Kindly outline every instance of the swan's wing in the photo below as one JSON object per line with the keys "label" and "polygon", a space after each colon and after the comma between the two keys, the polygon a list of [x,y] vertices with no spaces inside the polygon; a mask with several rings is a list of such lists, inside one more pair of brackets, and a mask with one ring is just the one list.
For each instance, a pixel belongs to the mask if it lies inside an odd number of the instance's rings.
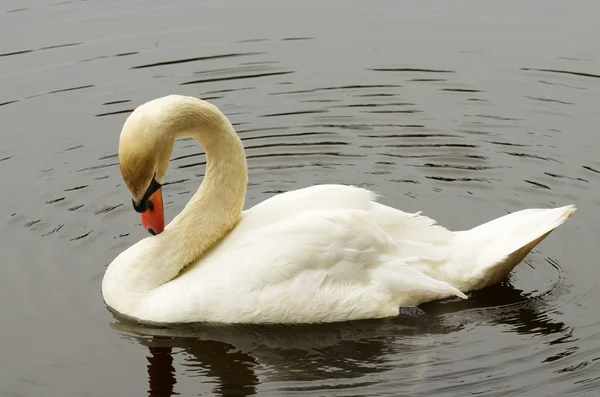
{"label": "swan's wing", "polygon": [[[369,212],[371,220],[378,224],[389,236],[396,240],[408,240],[421,242],[434,243],[439,245],[446,244],[453,238],[452,233],[429,218],[418,213],[408,213],[376,202],[378,195],[369,190],[353,186],[334,184],[326,184],[324,185],[317,185],[276,195],[258,204],[244,213],[244,217],[248,219],[247,226],[251,228],[284,220],[302,213],[320,210],[361,210]],[[243,224],[241,229],[246,232]]]}
{"label": "swan's wing", "polygon": [[[402,246],[383,231],[368,211],[354,210],[316,210],[307,211],[284,220],[258,227],[236,240],[234,244],[221,244],[204,257],[200,263],[170,283],[170,288],[194,290],[203,305],[203,310],[216,310],[210,315],[225,320],[246,318],[250,321],[267,321],[271,318],[281,321],[331,321],[358,318],[382,317],[397,314],[399,306],[413,305],[426,301],[455,295],[465,296],[448,284],[434,279],[405,263],[401,254]],[[202,288],[194,289],[193,285],[201,280]]]}
{"label": "swan's wing", "polygon": [[361,210],[369,210],[377,195],[369,190],[357,187],[337,184],[316,185],[278,194],[256,205],[244,213],[244,217],[251,219],[250,223],[252,227],[275,222],[294,216],[302,212],[331,209],[332,210],[350,209]]}
{"label": "swan's wing", "polygon": [[373,213],[365,210],[326,209],[300,212],[279,221],[255,224],[245,217],[238,226],[247,230],[244,234],[231,234],[211,250],[196,264],[191,266],[176,278],[153,291],[145,302],[147,309],[160,313],[161,318],[192,319],[199,321],[204,318],[224,322],[319,322],[381,317],[397,315],[400,306],[411,306],[422,302],[456,295],[464,297],[458,290],[446,283],[428,276],[411,262],[425,263],[443,260],[443,255],[426,247],[407,249],[407,243],[393,239],[373,218]]}

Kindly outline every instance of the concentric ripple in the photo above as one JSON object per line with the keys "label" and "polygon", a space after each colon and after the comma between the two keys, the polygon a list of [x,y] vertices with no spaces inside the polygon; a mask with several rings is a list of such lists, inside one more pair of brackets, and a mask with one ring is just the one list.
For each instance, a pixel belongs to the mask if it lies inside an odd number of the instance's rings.
{"label": "concentric ripple", "polygon": [[[599,61],[592,34],[599,10],[596,2],[584,1],[565,9],[553,6],[473,4],[467,8],[420,4],[366,4],[299,2],[236,3],[176,2],[36,1],[0,5],[0,30],[5,33],[0,54],[0,178],[2,183],[0,247],[4,255],[0,285],[0,308],[4,321],[0,331],[0,395],[122,395],[328,395],[495,396],[528,395],[592,396],[600,387],[600,308],[597,230],[600,181],[597,127],[600,123]],[[117,150],[118,134],[128,114],[145,101],[172,93],[191,95],[213,102],[230,118],[244,144],[249,164],[247,208],[278,193],[321,183],[342,183],[366,187],[381,193],[381,202],[408,211],[421,211],[453,230],[463,230],[522,208],[577,204],[579,212],[542,242],[503,283],[469,295],[469,300],[453,299],[400,310],[398,318],[312,326],[194,326],[165,328],[140,327],[113,316],[102,303],[100,287],[104,270],[114,257],[145,235],[119,174]],[[202,182],[207,161],[203,149],[190,138],[177,140],[164,189],[167,218],[173,219]]]}

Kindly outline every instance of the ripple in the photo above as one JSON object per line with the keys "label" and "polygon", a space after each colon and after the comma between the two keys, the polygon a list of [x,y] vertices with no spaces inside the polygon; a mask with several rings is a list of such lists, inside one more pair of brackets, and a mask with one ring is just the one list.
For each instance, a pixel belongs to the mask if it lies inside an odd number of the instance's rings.
{"label": "ripple", "polygon": [[551,189],[550,187],[539,182],[537,182],[529,180],[523,180],[526,182],[530,184],[535,187],[548,190],[552,190]]}
{"label": "ripple", "polygon": [[595,173],[600,173],[600,170],[594,169],[593,167],[589,166],[583,166],[581,167],[587,170],[591,171]]}
{"label": "ripple", "polygon": [[238,57],[255,55],[259,55],[264,54],[259,52],[248,52],[246,53],[234,53],[222,54],[207,56],[202,56],[198,57],[181,59],[177,60],[173,60],[148,64],[139,65],[131,67],[131,69],[142,69],[170,65],[185,63],[203,61],[219,59],[226,58],[233,58]]}
{"label": "ripple", "polygon": [[456,92],[472,93],[483,92],[480,90],[474,89],[456,88],[444,88],[439,90],[443,91]]}
{"label": "ripple", "polygon": [[[150,1],[123,3],[117,11],[98,2],[65,3],[59,8],[41,4],[27,12],[5,14],[5,36],[21,37],[3,50],[2,146],[0,150],[5,225],[0,229],[3,260],[0,294],[4,318],[1,336],[5,342],[0,363],[0,394],[45,395],[144,395],[288,395],[590,395],[597,390],[600,340],[597,252],[594,230],[597,220],[599,168],[593,126],[598,123],[598,82],[591,41],[578,38],[577,28],[552,34],[559,22],[568,27],[569,15],[548,13],[535,33],[517,18],[510,19],[512,33],[529,37],[498,53],[493,39],[483,52],[475,21],[487,20],[475,6],[473,17],[439,35],[418,15],[438,15],[444,26],[456,16],[420,5],[400,23],[391,11],[372,23],[356,5],[345,7],[345,27],[334,26],[339,9],[322,3],[310,26],[297,21],[307,4],[286,3],[289,13],[263,20],[249,31],[241,21],[257,7],[240,3],[231,28],[217,22],[227,6],[186,3],[176,8]],[[501,284],[469,295],[467,301],[451,299],[402,310],[399,318],[301,327],[213,326],[205,324],[161,329],[136,326],[111,315],[103,304],[100,289],[104,269],[119,253],[146,236],[119,172],[116,147],[123,122],[136,105],[169,92],[197,96],[215,103],[231,120],[247,149],[249,177],[246,209],[272,195],[315,184],[340,183],[373,188],[384,203],[410,212],[420,210],[456,231],[522,208],[577,204],[582,213],[547,237]],[[202,148],[190,139],[176,142],[164,188],[165,210],[169,220],[182,209],[205,175],[206,158]],[[402,59],[398,60],[398,29],[416,33],[402,43]],[[519,68],[524,55],[540,68]],[[487,24],[492,35],[501,31],[493,24]],[[36,34],[26,34],[28,25],[37,27]],[[576,23],[593,23],[593,11],[587,19]]]}
{"label": "ripple", "polygon": [[58,198],[46,201],[45,203],[48,204],[52,204],[58,202],[59,202],[65,199],[65,197],[62,197]]}
{"label": "ripple", "polygon": [[281,41],[299,41],[312,40],[316,39],[313,37],[288,37],[286,38],[282,38]]}
{"label": "ripple", "polygon": [[115,101],[111,101],[103,103],[102,102],[102,106],[104,106],[118,104],[131,102],[131,100],[117,100]]}
{"label": "ripple", "polygon": [[94,215],[97,215],[106,214],[122,206],[123,206],[122,202],[121,204],[119,204],[111,206],[106,206],[101,209],[94,212]]}
{"label": "ripple", "polygon": [[560,74],[567,74],[576,76],[587,77],[596,78],[600,78],[600,74],[595,74],[582,72],[578,72],[565,70],[553,69],[548,69],[526,68],[522,68],[519,70],[529,71],[533,71],[544,72]]}
{"label": "ripple", "polygon": [[33,50],[19,50],[21,51],[17,51],[5,53],[0,53],[0,57],[6,57],[11,56],[24,54],[29,53],[35,51]]}
{"label": "ripple", "polygon": [[324,91],[349,90],[356,90],[378,88],[396,88],[402,86],[396,85],[346,85],[344,86],[337,86],[317,88],[305,90],[298,90],[294,91],[280,92],[271,93],[268,95],[300,94],[298,93],[314,93]]}
{"label": "ripple", "polygon": [[13,100],[11,101],[1,102],[0,105],[0,107],[3,106],[18,102],[18,100]]}
{"label": "ripple", "polygon": [[281,72],[260,73],[256,74],[248,74],[235,76],[219,77],[189,81],[179,84],[182,85],[199,84],[215,82],[223,81],[236,80],[249,79],[265,77],[283,75],[294,73],[293,71],[285,71]]}
{"label": "ripple", "polygon": [[587,91],[588,89],[584,87],[579,87],[565,84],[547,81],[545,80],[539,80],[538,82],[543,84],[555,86],[564,87],[579,90],[583,90]]}
{"label": "ripple", "polygon": [[550,161],[560,163],[562,163],[558,160],[547,157],[532,154],[513,152],[502,152],[504,153],[513,156],[525,158],[538,159],[546,161]]}
{"label": "ripple", "polygon": [[79,185],[81,186],[76,186],[72,188],[64,189],[65,192],[73,191],[83,189],[87,187],[89,187],[89,185]]}
{"label": "ripple", "polygon": [[71,238],[70,241],[75,241],[80,240],[84,238],[89,236],[93,231],[94,230],[90,230],[90,231],[81,235]]}
{"label": "ripple", "polygon": [[5,11],[5,13],[13,13],[25,11],[29,10],[29,8],[16,8],[18,9],[13,9]]}
{"label": "ripple", "polygon": [[569,105],[573,105],[573,103],[571,102],[564,101],[555,99],[539,97],[525,96],[526,98],[538,101],[545,102],[562,104]]}
{"label": "ripple", "polygon": [[82,86],[72,87],[61,89],[49,91],[48,94],[54,94],[64,92],[80,90],[94,87],[94,85],[84,85]]}
{"label": "ripple", "polygon": [[5,53],[0,53],[0,57],[6,57],[25,54],[34,52],[60,48],[67,47],[77,46],[83,44],[80,42],[73,42],[75,43],[70,43],[54,45],[41,47],[36,49],[29,49],[21,50]]}
{"label": "ripple", "polygon": [[131,113],[136,109],[124,109],[126,110],[122,110],[107,112],[101,113],[94,115],[97,117],[111,116],[114,115],[127,114]]}
{"label": "ripple", "polygon": [[372,68],[374,69],[369,69],[367,70],[390,72],[390,71],[395,72],[414,72],[435,73],[455,73],[455,71],[449,70],[424,69],[420,68]]}
{"label": "ripple", "polygon": [[286,116],[295,115],[310,114],[327,113],[327,110],[308,110],[306,111],[299,111],[289,112],[279,113],[265,114],[258,117],[275,117]]}

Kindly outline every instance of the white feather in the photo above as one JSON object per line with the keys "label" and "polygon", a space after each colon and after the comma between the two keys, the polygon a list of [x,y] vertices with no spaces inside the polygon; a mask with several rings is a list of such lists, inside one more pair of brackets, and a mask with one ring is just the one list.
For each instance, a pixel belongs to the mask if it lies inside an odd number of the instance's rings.
{"label": "white feather", "polygon": [[[202,101],[183,97],[168,97],[136,110],[124,128],[121,138],[120,161],[128,161],[127,151],[143,150],[129,136],[141,137],[138,133],[170,135],[170,146],[179,133],[147,128],[148,124],[157,126],[163,118],[174,118],[179,106],[189,106],[183,114],[202,113],[202,123],[195,133],[187,131],[205,145],[208,156],[216,161],[228,156],[226,167],[211,167],[201,188],[181,214],[159,235],[144,239],[118,256],[108,268],[102,284],[105,302],[115,311],[143,322],[162,323],[198,322],[202,321],[233,323],[245,322],[298,323],[326,322],[394,316],[401,307],[454,296],[466,299],[466,292],[489,285],[505,277],[534,246],[575,211],[575,207],[527,210],[505,216],[468,231],[451,232],[420,214],[408,213],[377,203],[375,193],[356,187],[337,185],[321,185],[279,194],[236,216],[247,175],[242,148],[235,133],[222,114]],[[218,122],[221,127],[218,138],[231,141],[226,145],[216,143],[214,134],[208,139],[207,124],[213,127]],[[147,142],[160,142],[160,138],[155,136]]]}

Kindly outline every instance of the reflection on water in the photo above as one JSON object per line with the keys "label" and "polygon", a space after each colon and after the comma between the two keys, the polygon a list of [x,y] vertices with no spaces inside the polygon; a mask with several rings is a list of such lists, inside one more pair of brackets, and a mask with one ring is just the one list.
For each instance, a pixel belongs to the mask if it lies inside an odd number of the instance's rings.
{"label": "reflection on water", "polygon": [[[224,5],[183,0],[168,4],[154,0],[141,2],[33,0],[24,4],[9,1],[0,5],[0,29],[9,38],[0,44],[0,178],[3,182],[2,199],[0,306],[4,325],[0,329],[0,395],[155,395],[498,395],[589,395],[600,387],[600,336],[596,227],[598,220],[600,169],[596,128],[600,123],[600,84],[595,44],[598,2],[580,1],[566,12],[562,3],[477,3],[464,7],[386,2],[373,6],[335,2],[265,3],[266,9],[244,1]],[[281,192],[321,183],[342,183],[368,187],[382,194],[381,202],[408,211],[420,211],[457,231],[523,208],[577,204],[579,214],[548,237],[504,283],[470,295],[469,300],[450,300],[404,309],[398,318],[326,325],[145,328],[112,317],[101,300],[100,283],[107,263],[145,235],[118,172],[117,138],[126,116],[142,102],[171,93],[197,96],[213,102],[230,118],[246,147],[249,171],[248,207]],[[167,218],[179,212],[204,178],[205,153],[194,141],[177,141],[164,189]]]}
{"label": "reflection on water", "polygon": [[[178,373],[173,365],[173,354],[184,355],[182,376],[192,377],[201,376],[216,380],[212,391],[218,395],[253,395],[258,393],[259,379],[265,379],[276,385],[268,391],[275,394],[298,391],[319,391],[353,389],[377,384],[377,380],[401,371],[403,384],[412,386],[412,393],[419,394],[419,386],[427,377],[451,379],[464,371],[458,358],[450,358],[442,368],[436,368],[442,339],[447,342],[446,350],[461,349],[460,345],[451,341],[451,335],[480,323],[491,323],[508,326],[518,333],[525,335],[554,335],[549,345],[578,341],[572,337],[573,329],[562,322],[551,319],[545,312],[552,306],[550,291],[540,296],[532,297],[507,282],[473,294],[468,301],[458,300],[423,305],[421,311],[410,311],[393,319],[360,321],[336,324],[294,325],[213,326],[200,324],[165,328],[149,328],[117,319],[111,322],[112,327],[148,349],[148,379],[151,396],[172,396],[176,388]],[[577,349],[570,348],[545,358],[541,362],[551,362],[575,353]],[[474,385],[465,379],[457,393],[486,383],[478,379]],[[520,352],[513,351],[510,359],[524,358]],[[487,354],[499,354],[495,349]],[[317,381],[325,382],[316,386]],[[553,290],[561,288],[558,284]]]}

